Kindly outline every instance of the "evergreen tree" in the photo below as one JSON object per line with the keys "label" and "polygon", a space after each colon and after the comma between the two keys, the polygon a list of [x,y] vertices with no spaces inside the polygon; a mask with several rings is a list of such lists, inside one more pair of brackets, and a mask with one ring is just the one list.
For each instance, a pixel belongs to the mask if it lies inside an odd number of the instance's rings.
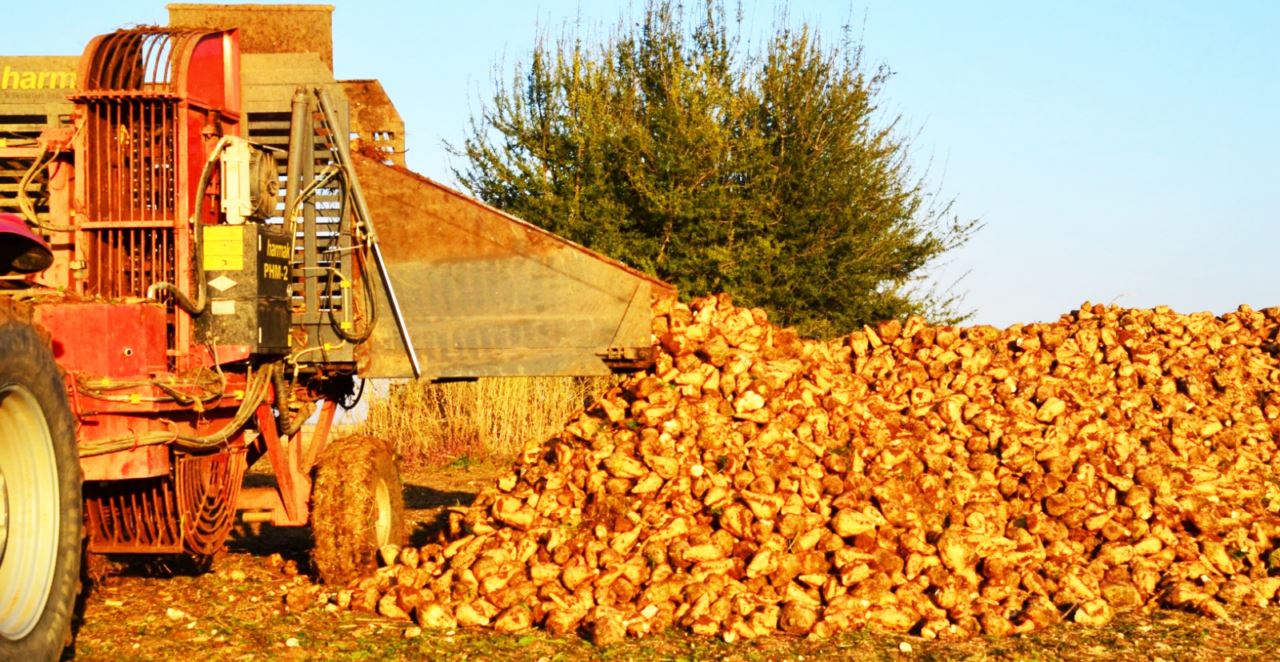
{"label": "evergreen tree", "polygon": [[941,255],[967,241],[978,224],[950,217],[950,202],[937,203],[908,165],[908,142],[899,135],[896,118],[878,122],[876,101],[890,73],[885,66],[864,72],[859,45],[827,49],[811,28],[778,28],[761,53],[741,55],[739,42],[730,36],[722,2],[706,0],[692,23],[682,5],[666,0],[649,0],[637,25],[621,24],[602,44],[589,46],[580,39],[541,40],[510,83],[499,85],[489,104],[473,119],[467,140],[453,152],[467,161],[455,174],[479,199],[676,284],[684,297],[727,291],[740,303],[768,308],[772,319],[809,335],[833,335],[879,320],[922,313],[937,321],[957,321],[956,297],[922,290],[928,267]]}

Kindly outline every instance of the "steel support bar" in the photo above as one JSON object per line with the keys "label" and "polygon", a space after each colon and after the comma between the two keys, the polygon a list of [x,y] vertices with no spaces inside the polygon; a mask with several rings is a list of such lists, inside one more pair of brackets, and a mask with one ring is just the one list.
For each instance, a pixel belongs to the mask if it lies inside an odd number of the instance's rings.
{"label": "steel support bar", "polygon": [[327,444],[337,406],[336,401],[325,399],[319,417],[315,426],[303,461],[301,465],[303,472],[308,473],[314,467],[319,456]]}
{"label": "steel support bar", "polygon": [[[273,469],[286,520],[283,524],[304,525],[308,520],[307,503],[310,491],[310,481],[298,464],[299,457],[296,452],[288,448],[277,433],[276,422],[268,405],[264,403],[257,411],[257,419],[262,438],[266,445],[268,457]],[[295,438],[291,443],[296,444],[300,441]]]}

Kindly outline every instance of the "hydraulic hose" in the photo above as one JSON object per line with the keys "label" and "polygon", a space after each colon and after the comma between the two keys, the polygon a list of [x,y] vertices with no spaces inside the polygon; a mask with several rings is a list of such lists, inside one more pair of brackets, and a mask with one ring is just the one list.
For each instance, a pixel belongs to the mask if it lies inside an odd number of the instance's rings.
{"label": "hydraulic hose", "polygon": [[[364,262],[364,251],[353,251],[352,256],[360,263],[360,267],[365,276],[360,279],[363,286],[366,306],[368,313],[368,319],[362,331],[355,333],[348,331],[337,318],[335,309],[330,305],[328,312],[331,327],[338,336],[344,340],[353,344],[361,344],[371,337],[378,320],[376,301],[371,277]],[[347,217],[347,199],[349,195],[349,185],[344,181],[344,191],[339,216],[340,220]],[[331,269],[327,272],[326,283],[326,295],[332,296],[334,281],[335,271]],[[352,303],[354,306],[355,293],[352,293]]]}
{"label": "hydraulic hose", "polygon": [[147,432],[134,436],[125,436],[99,440],[85,441],[79,444],[79,454],[82,458],[149,445],[171,444],[185,449],[199,451],[219,447],[247,424],[263,401],[274,377],[275,369],[270,365],[265,365],[249,378],[242,401],[233,418],[222,428],[206,435],[197,435],[158,431]]}
{"label": "hydraulic hose", "polygon": [[272,380],[276,403],[277,413],[276,419],[280,434],[291,435],[301,429],[305,420],[305,416],[292,417],[288,411],[286,394],[288,393],[283,369],[273,371]]}
{"label": "hydraulic hose", "polygon": [[40,153],[18,183],[17,198],[20,210],[29,223],[47,232],[70,232],[76,229],[74,225],[62,226],[41,221],[38,216],[34,205],[27,191],[38,172],[54,160],[59,155],[57,151],[50,150],[47,145],[42,145]]}
{"label": "hydraulic hose", "polygon": [[193,229],[193,258],[195,266],[194,288],[196,292],[196,298],[194,302],[175,285],[167,282],[157,282],[148,287],[146,294],[148,299],[154,299],[159,291],[168,291],[173,297],[176,305],[193,317],[203,314],[207,305],[207,291],[203,261],[203,230],[201,219],[203,215],[207,188],[211,179],[214,168],[222,151],[233,140],[234,136],[222,136],[207,157],[196,188],[197,194],[194,212],[189,222]]}

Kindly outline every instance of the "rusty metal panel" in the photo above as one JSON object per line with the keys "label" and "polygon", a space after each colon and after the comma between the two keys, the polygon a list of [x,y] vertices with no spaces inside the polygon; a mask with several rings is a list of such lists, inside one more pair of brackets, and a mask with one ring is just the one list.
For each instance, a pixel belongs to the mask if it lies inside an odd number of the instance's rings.
{"label": "rusty metal panel", "polygon": [[241,65],[245,110],[250,113],[284,113],[287,119],[292,98],[298,86],[324,86],[336,97],[341,95],[341,86],[314,53],[287,53],[283,54],[242,54]]}
{"label": "rusty metal panel", "polygon": [[[358,154],[355,166],[377,226],[379,239],[426,377],[434,379],[526,375],[598,375],[610,372],[601,356],[646,353],[651,345],[651,296],[674,294],[671,286],[405,169]],[[359,365],[363,377],[409,377],[410,367],[383,296],[379,297],[379,323]]]}
{"label": "rusty metal panel", "polygon": [[357,143],[353,145],[353,151],[361,151],[362,143],[364,148],[372,147],[385,161],[398,166],[405,166],[405,124],[379,80],[362,80],[343,80],[341,84],[350,108],[350,132],[358,136]]}
{"label": "rusty metal panel", "polygon": [[316,53],[331,72],[333,67],[332,17],[333,7],[329,5],[263,4],[192,4],[176,3],[167,5],[170,27],[212,29],[239,28],[241,33],[241,52],[246,53]]}

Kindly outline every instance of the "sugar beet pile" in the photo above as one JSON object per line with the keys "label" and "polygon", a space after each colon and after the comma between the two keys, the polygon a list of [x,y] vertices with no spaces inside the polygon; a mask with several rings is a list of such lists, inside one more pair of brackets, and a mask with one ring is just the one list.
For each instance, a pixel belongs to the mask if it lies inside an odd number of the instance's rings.
{"label": "sugar beet pile", "polygon": [[836,342],[814,342],[770,325],[763,314],[711,296],[686,305],[660,304],[654,330],[662,350],[653,368],[611,390],[551,440],[539,445],[465,513],[453,513],[447,540],[419,548],[383,549],[387,567],[332,597],[336,605],[414,618],[422,627],[487,626],[503,632],[539,626],[553,633],[581,632],[602,643],[675,627],[732,641],[776,633],[819,636],[865,627],[944,638],[1026,632],[1062,620],[1104,625],[1119,611],[1169,606],[1222,617],[1230,606],[1280,603],[1280,348],[1280,309],[1241,310],[1218,317],[1087,305],[1053,323],[963,328],[929,326],[917,319],[879,324]]}

